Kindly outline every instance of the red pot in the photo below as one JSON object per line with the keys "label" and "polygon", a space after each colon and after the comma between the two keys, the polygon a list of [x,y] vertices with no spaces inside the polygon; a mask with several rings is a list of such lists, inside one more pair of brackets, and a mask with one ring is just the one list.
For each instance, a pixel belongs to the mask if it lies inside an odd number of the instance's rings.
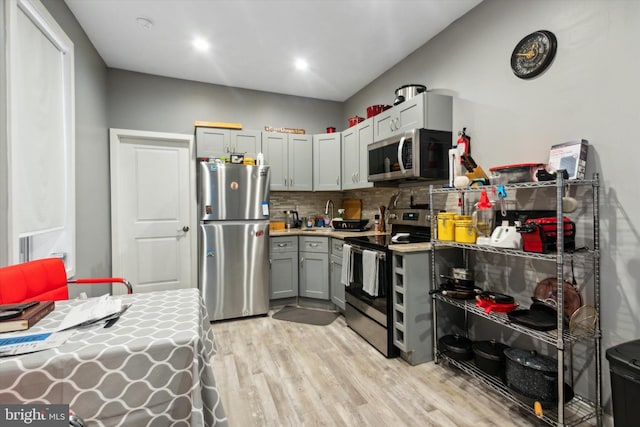
{"label": "red pot", "polygon": [[391,107],[392,106],[386,105],[374,105],[367,107],[367,118],[371,118],[380,113]]}
{"label": "red pot", "polygon": [[327,133],[334,133],[336,130],[336,128],[334,127],[327,127],[326,130]]}
{"label": "red pot", "polygon": [[354,116],[349,118],[349,127],[356,125],[364,120],[364,118],[358,116]]}

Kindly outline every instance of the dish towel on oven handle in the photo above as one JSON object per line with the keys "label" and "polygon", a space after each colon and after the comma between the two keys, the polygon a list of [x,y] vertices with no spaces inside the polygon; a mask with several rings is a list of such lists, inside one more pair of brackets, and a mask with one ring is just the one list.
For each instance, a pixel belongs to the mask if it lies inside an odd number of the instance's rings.
{"label": "dish towel on oven handle", "polygon": [[353,267],[352,269],[353,260],[351,248],[351,245],[343,244],[343,262],[341,274],[341,283],[345,286],[349,286],[353,278]]}
{"label": "dish towel on oven handle", "polygon": [[367,250],[363,250],[362,258],[363,278],[363,291],[374,297],[378,297],[378,265],[376,252]]}

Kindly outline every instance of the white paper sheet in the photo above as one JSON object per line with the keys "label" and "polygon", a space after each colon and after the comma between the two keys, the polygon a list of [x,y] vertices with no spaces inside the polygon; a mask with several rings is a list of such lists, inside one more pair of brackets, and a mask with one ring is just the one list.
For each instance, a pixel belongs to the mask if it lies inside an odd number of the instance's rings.
{"label": "white paper sheet", "polygon": [[116,313],[120,312],[122,308],[122,301],[118,298],[113,298],[108,295],[103,295],[102,297],[91,299],[78,305],[73,307],[65,317],[56,329],[60,331],[76,326],[97,320]]}
{"label": "white paper sheet", "polygon": [[46,332],[22,334],[12,334],[9,336],[0,336],[0,357],[29,353],[44,350],[61,346],[70,337],[77,332],[75,330],[58,332]]}

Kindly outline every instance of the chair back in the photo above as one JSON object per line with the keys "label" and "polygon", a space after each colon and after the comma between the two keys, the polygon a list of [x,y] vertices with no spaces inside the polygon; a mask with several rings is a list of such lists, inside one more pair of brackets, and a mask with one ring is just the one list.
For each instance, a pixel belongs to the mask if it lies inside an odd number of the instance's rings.
{"label": "chair back", "polygon": [[63,261],[57,258],[48,258],[23,263],[0,268],[0,304],[18,303],[22,302],[52,300],[68,300],[68,289],[66,272]]}

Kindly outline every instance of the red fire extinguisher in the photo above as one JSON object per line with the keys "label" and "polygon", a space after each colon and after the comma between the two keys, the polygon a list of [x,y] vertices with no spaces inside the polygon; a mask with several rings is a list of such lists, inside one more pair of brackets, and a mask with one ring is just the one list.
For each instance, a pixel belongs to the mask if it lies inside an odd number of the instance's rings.
{"label": "red fire extinguisher", "polygon": [[462,154],[463,153],[469,154],[470,152],[470,143],[471,137],[469,137],[466,133],[466,127],[464,127],[463,130],[458,132],[459,137],[456,144],[458,149],[458,153]]}

